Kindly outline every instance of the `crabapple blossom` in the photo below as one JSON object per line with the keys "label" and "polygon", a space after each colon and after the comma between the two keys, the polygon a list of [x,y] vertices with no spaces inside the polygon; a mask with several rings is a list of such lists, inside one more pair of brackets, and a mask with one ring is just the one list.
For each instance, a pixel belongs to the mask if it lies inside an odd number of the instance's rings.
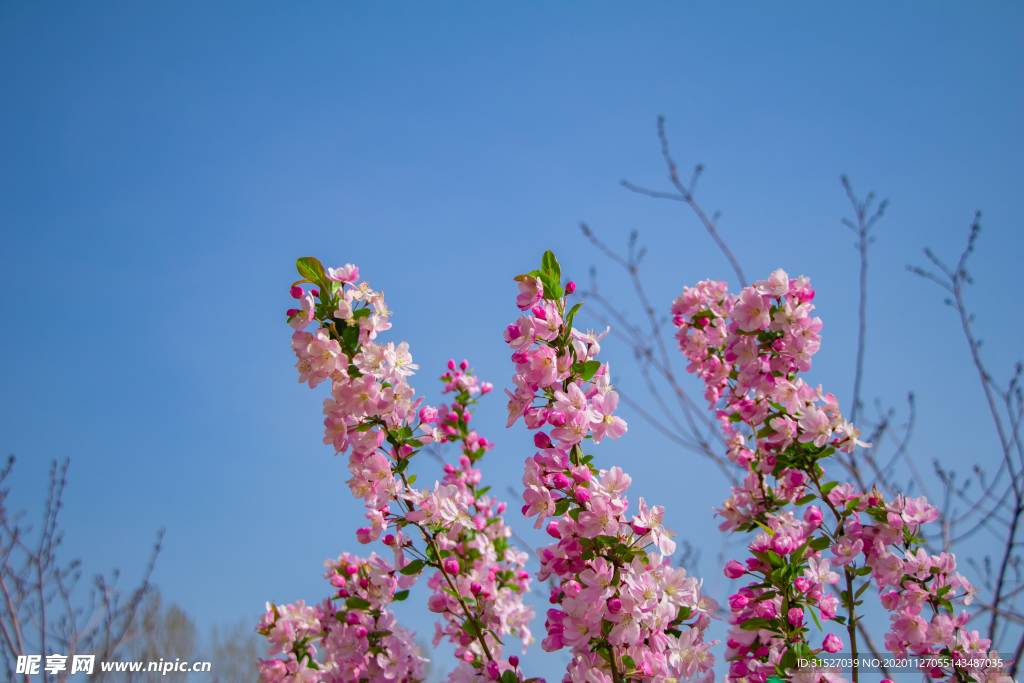
{"label": "crabapple blossom", "polygon": [[[439,615],[434,644],[444,637],[455,643],[460,665],[451,677],[466,681],[513,669],[502,657],[501,636],[515,634],[528,646],[533,610],[521,601],[531,582],[524,568],[527,556],[508,543],[511,532],[500,517],[506,506],[483,490],[478,462],[494,445],[469,427],[476,398],[494,387],[477,379],[465,360],[442,375],[443,392],[455,394],[450,404],[424,405],[407,381],[418,370],[406,342],[377,344],[376,335],[391,328],[390,313],[382,295],[358,280],[357,266],[324,270],[316,259],[299,259],[299,272],[320,288],[297,292],[301,308],[288,311],[300,380],[312,388],[329,379],[331,397],[324,400],[325,443],[348,455],[349,489],[365,502],[367,525],[356,530],[356,541],[365,545],[382,539],[395,558],[391,562],[373,554],[366,562],[345,554],[329,566],[328,578],[339,591],[315,611],[301,603],[279,610],[271,606],[260,628],[271,644],[269,653],[286,657],[262,661],[261,672],[268,681],[380,681],[408,683],[421,679],[424,660],[385,605],[407,597],[409,589],[427,568],[435,571],[426,582],[433,592],[427,606]],[[446,464],[444,480],[427,489],[417,489],[409,465],[424,446],[458,443],[458,465]],[[319,642],[327,663],[315,658]],[[321,325],[312,333],[305,330],[315,320]],[[344,611],[333,604],[343,599]],[[409,531],[419,532],[420,544]]]}
{"label": "crabapple blossom", "polygon": [[[630,518],[625,494],[632,480],[619,468],[597,469],[584,445],[622,437],[628,424],[615,414],[619,396],[611,389],[608,366],[596,360],[604,334],[581,333],[571,325],[581,304],[569,308],[559,286],[560,270],[553,254],[545,252],[541,270],[515,278],[519,284],[518,309],[531,311],[504,330],[515,364],[514,391],[507,390],[509,427],[522,417],[539,451],[525,460],[523,513],[536,518],[534,528],[544,528],[556,541],[538,552],[542,566],[537,579],[552,581],[552,609],[548,610],[542,647],[547,652],[569,647],[573,655],[563,683],[611,683],[626,679],[669,681],[680,678],[688,681],[711,670],[715,660],[702,636],[718,604],[701,594],[701,583],[669,563],[676,544],[663,524],[664,509],[640,499],[640,513]],[[576,287],[568,285],[563,292],[570,294]]]}
{"label": "crabapple blossom", "polygon": [[[813,668],[798,669],[796,663],[821,651],[838,652],[844,644],[831,633],[815,648],[805,616],[845,626],[856,662],[858,598],[875,583],[883,607],[892,614],[884,646],[895,655],[943,655],[948,666],[928,670],[930,677],[1010,683],[999,667],[978,668],[971,664],[985,661],[990,643],[966,630],[967,612],[953,618],[953,602],[968,604],[976,589],[958,572],[953,554],[928,555],[921,547],[920,527],[938,518],[937,510],[923,498],[909,499],[901,495],[888,503],[877,489],[865,492],[826,478],[825,467],[837,453],[849,453],[863,444],[856,428],[843,419],[835,396],[806,384],[799,374],[808,371],[820,344],[821,320],[812,317],[814,293],[806,277],[793,279],[780,269],[734,296],[723,282],[705,281],[684,289],[671,308],[679,347],[690,363],[688,370],[704,380],[706,398],[720,425],[730,460],[743,470],[742,479],[718,511],[722,531],[755,533],[745,564],[730,559],[724,570],[729,579],[749,577],[750,583],[729,599],[730,625],[726,656],[730,663],[729,679],[744,683],[763,683],[771,676],[814,683],[846,681],[836,673]],[[838,597],[828,590],[835,583]]]}

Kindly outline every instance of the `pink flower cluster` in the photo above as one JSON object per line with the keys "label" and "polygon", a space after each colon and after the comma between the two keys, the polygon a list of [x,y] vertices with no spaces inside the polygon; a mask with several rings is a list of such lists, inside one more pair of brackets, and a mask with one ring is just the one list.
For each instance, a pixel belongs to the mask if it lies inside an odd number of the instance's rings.
{"label": "pink flower cluster", "polygon": [[[324,400],[325,443],[333,445],[336,453],[348,453],[349,487],[353,495],[365,501],[367,525],[355,531],[358,542],[365,544],[380,540],[394,552],[393,566],[374,555],[371,565],[385,567],[400,591],[393,599],[404,599],[420,574],[428,568],[436,570],[427,582],[433,592],[427,606],[443,619],[436,624],[435,646],[443,636],[455,643],[460,665],[452,677],[496,679],[507,673],[516,681],[519,669],[502,658],[502,636],[515,633],[526,644],[533,642],[528,626],[534,613],[521,599],[529,589],[530,575],[524,568],[527,557],[507,542],[512,533],[500,518],[506,507],[479,487],[482,473],[474,466],[494,444],[469,428],[476,397],[490,392],[493,387],[474,376],[467,362],[449,362],[449,371],[443,375],[444,393],[455,393],[452,403],[424,406],[406,380],[417,370],[406,343],[375,344],[377,334],[390,328],[389,311],[382,295],[358,280],[358,267],[324,270],[318,260],[306,257],[296,264],[306,280],[292,285],[292,295],[301,302],[300,308],[287,311],[300,380],[312,388],[329,379],[332,396]],[[425,445],[458,442],[462,449],[458,466],[446,464],[444,481],[422,491],[413,487],[417,476],[408,472],[409,464]],[[265,665],[284,672],[282,680],[300,680],[298,674],[273,661]],[[319,287],[308,292],[300,286],[306,281]],[[415,528],[422,546],[406,533]],[[305,329],[315,322],[318,326],[312,333]]]}
{"label": "pink flower cluster", "polygon": [[599,471],[591,463],[593,456],[583,454],[583,443],[619,438],[628,427],[614,412],[619,398],[611,389],[608,366],[595,360],[604,334],[582,334],[571,326],[580,304],[567,311],[564,295],[575,290],[572,282],[561,288],[558,260],[547,251],[540,270],[520,277],[517,305],[525,313],[503,333],[516,364],[515,393],[509,391],[509,427],[522,416],[539,451],[527,459],[524,474],[524,515],[536,518],[535,529],[543,526],[556,541],[539,552],[541,563],[540,580],[554,579],[550,602],[558,606],[548,611],[543,649],[549,652],[570,646],[574,655],[565,678],[566,683],[609,683],[623,679],[662,680],[693,677],[709,671],[715,660],[702,636],[718,604],[701,594],[700,583],[669,563],[676,544],[663,524],[664,509],[639,500],[639,513],[629,518],[626,492],[632,480],[619,467]]}
{"label": "pink flower cluster", "polygon": [[891,622],[884,644],[891,653],[944,656],[949,664],[926,671],[932,678],[1010,683],[1001,668],[972,665],[988,658],[989,641],[966,629],[969,613],[954,614],[953,602],[970,603],[976,589],[957,571],[953,554],[930,556],[921,548],[921,526],[935,520],[938,512],[924,498],[887,501],[877,489],[862,493],[851,485],[826,480],[823,462],[839,450],[849,452],[861,444],[858,430],[842,418],[835,396],[807,386],[798,375],[810,369],[812,355],[820,348],[821,319],[811,317],[814,292],[806,278],[791,279],[781,269],[734,297],[723,282],[705,281],[684,290],[672,307],[680,349],[690,361],[689,370],[704,380],[708,400],[720,421],[731,460],[745,470],[745,477],[718,511],[724,531],[757,532],[745,563],[730,560],[724,571],[729,578],[747,577],[750,583],[729,598],[731,628],[727,645],[731,680],[764,683],[770,676],[836,683],[842,680],[837,673],[814,668],[796,671],[796,661],[823,652],[837,653],[845,646],[837,634],[827,634],[820,645],[812,648],[809,616],[821,632],[819,617],[845,626],[850,648],[856,650],[856,608],[872,577]]}
{"label": "pink flower cluster", "polygon": [[307,683],[337,683],[364,680],[370,683],[393,683],[422,680],[424,659],[413,639],[413,634],[398,626],[395,616],[386,606],[394,600],[401,578],[387,561],[372,554],[368,560],[343,553],[338,559],[325,562],[328,571],[324,575],[336,590],[333,597],[314,607],[302,601],[280,607],[269,603],[257,630],[268,639],[268,655],[284,654],[284,658],[261,659],[258,664],[262,680],[268,683],[300,682]]}

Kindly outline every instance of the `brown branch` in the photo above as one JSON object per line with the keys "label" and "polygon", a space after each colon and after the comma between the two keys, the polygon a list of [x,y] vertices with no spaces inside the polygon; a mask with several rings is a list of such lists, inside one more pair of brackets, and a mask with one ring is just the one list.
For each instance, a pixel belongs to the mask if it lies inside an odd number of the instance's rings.
{"label": "brown branch", "polygon": [[662,155],[667,166],[670,181],[678,193],[661,192],[647,189],[635,185],[626,180],[621,181],[621,185],[634,192],[656,198],[670,199],[688,204],[701,221],[720,249],[728,259],[736,274],[742,287],[747,287],[747,281],[737,260],[730,249],[717,231],[716,223],[719,213],[710,219],[695,199],[693,194],[698,180],[703,170],[703,166],[698,164],[695,169],[689,185],[684,187],[678,176],[677,166],[670,153],[668,140],[665,128],[665,121],[663,116],[659,116],[657,123],[658,135],[661,146]]}

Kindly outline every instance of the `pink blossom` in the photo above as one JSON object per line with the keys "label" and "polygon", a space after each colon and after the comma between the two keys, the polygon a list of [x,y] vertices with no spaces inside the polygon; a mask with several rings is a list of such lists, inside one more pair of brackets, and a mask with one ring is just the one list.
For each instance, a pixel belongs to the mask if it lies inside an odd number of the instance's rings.
{"label": "pink blossom", "polygon": [[842,640],[834,634],[829,633],[825,638],[822,646],[825,651],[831,653],[836,653],[841,651],[843,647]]}
{"label": "pink blossom", "polygon": [[327,268],[326,275],[328,279],[336,282],[352,284],[358,280],[359,276],[359,267],[347,263],[344,267],[336,269],[332,268]]}
{"label": "pink blossom", "polygon": [[592,431],[594,443],[599,443],[606,436],[616,440],[627,431],[627,423],[621,418],[612,414],[617,407],[618,395],[615,391],[595,396],[592,401],[593,413]]}
{"label": "pink blossom", "polygon": [[733,319],[742,331],[751,332],[766,328],[770,324],[769,307],[765,297],[760,294],[752,287],[748,287],[740,294],[739,299],[732,312]]}
{"label": "pink blossom", "polygon": [[543,294],[543,286],[538,278],[528,275],[517,277],[518,282],[519,293],[516,302],[520,310],[528,310],[533,308],[536,304],[540,302]]}

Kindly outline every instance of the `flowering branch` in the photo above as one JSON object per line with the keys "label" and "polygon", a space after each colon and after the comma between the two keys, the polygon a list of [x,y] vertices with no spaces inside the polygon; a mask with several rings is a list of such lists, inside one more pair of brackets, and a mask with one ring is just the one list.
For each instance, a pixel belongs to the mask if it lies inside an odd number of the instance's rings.
{"label": "flowering branch", "polygon": [[[326,564],[335,595],[313,610],[299,603],[279,609],[270,603],[260,629],[271,641],[270,655],[283,653],[286,658],[261,661],[261,672],[270,681],[320,680],[329,676],[376,681],[416,681],[422,676],[422,659],[409,634],[398,628],[387,604],[407,598],[409,589],[426,569],[436,570],[427,583],[433,591],[427,606],[444,620],[436,625],[435,646],[443,636],[454,642],[460,663],[452,679],[512,677],[506,683],[518,679],[517,659],[501,660],[502,636],[513,632],[529,644],[532,610],[521,602],[531,580],[524,568],[527,557],[506,542],[511,533],[500,517],[506,505],[486,495],[476,464],[494,444],[469,428],[476,398],[493,388],[473,375],[466,360],[458,367],[450,360],[443,393],[455,393],[455,401],[435,407],[423,405],[407,381],[416,369],[406,343],[375,344],[377,334],[392,327],[383,295],[358,280],[358,268],[325,269],[315,258],[302,258],[296,264],[303,279],[290,288],[301,307],[287,311],[300,380],[313,388],[330,379],[332,396],[324,401],[325,443],[333,445],[337,454],[349,451],[349,486],[354,496],[365,500],[369,525],[355,531],[358,542],[366,544],[380,540],[394,552],[393,564],[373,553],[367,561],[346,554]],[[451,442],[461,444],[460,466],[446,465],[444,483],[436,482],[433,489],[417,490],[409,465],[425,445]],[[315,640],[324,650],[323,662],[316,659]],[[423,546],[406,533],[411,527]],[[304,329],[315,322],[319,326],[311,333]],[[316,285],[308,292],[301,284]]]}
{"label": "flowering branch", "polygon": [[572,326],[582,303],[569,308],[568,297],[577,289],[573,281],[562,287],[560,266],[552,252],[545,252],[539,269],[517,277],[520,292],[516,302],[523,315],[503,333],[516,365],[515,392],[508,391],[509,428],[522,417],[528,429],[533,430],[538,452],[527,459],[523,480],[524,515],[536,518],[535,528],[543,528],[557,541],[539,551],[541,566],[539,580],[554,579],[546,625],[545,652],[571,647],[573,656],[566,679],[599,683],[681,677],[688,681],[709,671],[715,661],[702,637],[718,604],[701,594],[699,581],[687,577],[685,568],[672,569],[669,556],[676,550],[672,533],[663,527],[664,509],[639,498],[639,514],[628,520],[626,492],[632,479],[618,467],[598,470],[583,444],[619,438],[628,430],[625,421],[614,414],[619,395],[611,389],[609,366],[596,360],[604,334],[581,333]]}
{"label": "flowering branch", "polygon": [[[826,478],[824,464],[838,452],[849,453],[861,445],[858,429],[842,418],[835,397],[805,384],[798,374],[808,371],[820,343],[821,320],[812,316],[814,292],[806,278],[791,280],[781,269],[735,296],[721,282],[705,281],[685,290],[672,306],[680,348],[691,362],[689,369],[705,381],[708,403],[715,408],[730,447],[729,458],[748,472],[719,511],[722,531],[757,532],[745,564],[732,560],[724,568],[728,578],[749,577],[750,583],[729,599],[731,611],[727,658],[731,661],[730,678],[762,683],[770,676],[787,678],[797,673],[797,661],[844,647],[837,635],[828,633],[819,647],[811,646],[808,613],[821,631],[821,621],[833,621],[845,627],[852,651],[854,682],[859,681],[856,644],[859,600],[871,583],[856,584],[858,577],[872,577],[892,623],[885,639],[887,649],[898,656],[929,655],[936,657],[926,672],[933,677],[952,676],[959,680],[1006,680],[999,655],[987,652],[991,642],[966,629],[969,613],[953,614],[953,601],[969,605],[978,590],[957,572],[953,554],[927,555],[922,548],[921,526],[938,518],[938,510],[921,497],[915,500],[898,494],[890,503],[876,487],[868,493]],[[841,581],[831,564],[844,568],[845,586],[837,598],[825,588]],[[837,673],[811,667],[813,679],[839,680]],[[822,515],[818,501],[831,511],[831,523]],[[847,615],[835,614],[840,604]],[[821,556],[829,548],[832,558]]]}

